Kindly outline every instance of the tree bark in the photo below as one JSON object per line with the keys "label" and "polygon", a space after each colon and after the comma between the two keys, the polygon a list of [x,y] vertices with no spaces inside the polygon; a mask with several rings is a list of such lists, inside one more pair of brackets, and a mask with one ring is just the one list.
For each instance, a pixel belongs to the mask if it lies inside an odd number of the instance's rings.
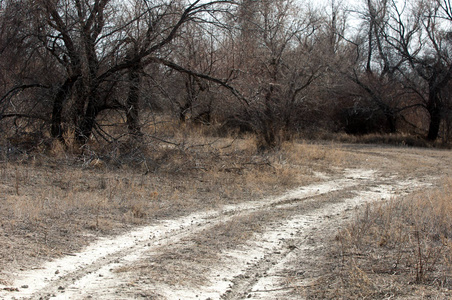
{"label": "tree bark", "polygon": [[81,145],[85,145],[88,141],[92,134],[94,127],[96,118],[100,111],[98,106],[98,102],[97,95],[93,95],[89,100],[85,114],[81,117],[81,121],[76,131],[76,138],[77,142]]}
{"label": "tree bark", "polygon": [[443,104],[440,95],[442,91],[446,86],[451,79],[452,67],[445,69],[443,65],[439,64],[433,65],[433,73],[428,81],[428,96],[427,109],[430,116],[430,121],[428,133],[427,140],[434,141],[438,138],[439,134],[440,126],[442,119]]}
{"label": "tree bark", "polygon": [[442,118],[441,117],[442,106],[439,98],[438,91],[431,91],[429,95],[429,101],[428,106],[427,108],[430,116],[430,120],[428,133],[427,138],[430,141],[434,141],[438,138],[439,134],[440,126]]}
{"label": "tree bark", "polygon": [[56,139],[65,144],[65,141],[63,135],[64,132],[62,124],[62,115],[64,103],[69,95],[72,88],[78,77],[79,76],[67,78],[65,82],[61,85],[53,101],[53,106],[51,122],[51,136]]}
{"label": "tree bark", "polygon": [[137,137],[142,135],[139,119],[139,95],[141,78],[140,74],[142,65],[138,64],[129,69],[129,91],[126,106],[126,114],[128,130],[130,135]]}

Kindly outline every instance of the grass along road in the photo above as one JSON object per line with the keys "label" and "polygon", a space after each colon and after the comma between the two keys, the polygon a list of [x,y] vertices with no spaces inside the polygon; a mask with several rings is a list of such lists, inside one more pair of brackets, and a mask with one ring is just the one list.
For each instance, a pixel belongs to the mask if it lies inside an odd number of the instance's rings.
{"label": "grass along road", "polygon": [[18,273],[13,284],[8,286],[19,291],[1,290],[0,297],[7,299],[47,298],[62,299],[84,299],[89,296],[98,299],[119,299],[141,297],[153,297],[165,299],[221,299],[241,299],[247,297],[258,299],[273,299],[287,295],[287,299],[300,294],[301,284],[291,285],[287,275],[297,271],[306,272],[306,285],[315,270],[303,270],[302,266],[291,266],[288,262],[300,257],[309,261],[308,249],[315,249],[325,239],[321,235],[322,227],[339,226],[355,207],[370,201],[380,200],[426,187],[432,183],[433,177],[421,182],[421,178],[397,180],[395,176],[386,177],[374,170],[348,169],[333,178],[323,178],[323,181],[293,190],[279,197],[271,197],[256,201],[227,205],[218,210],[205,211],[143,227],[113,238],[102,238],[82,251],[45,264],[42,268]]}

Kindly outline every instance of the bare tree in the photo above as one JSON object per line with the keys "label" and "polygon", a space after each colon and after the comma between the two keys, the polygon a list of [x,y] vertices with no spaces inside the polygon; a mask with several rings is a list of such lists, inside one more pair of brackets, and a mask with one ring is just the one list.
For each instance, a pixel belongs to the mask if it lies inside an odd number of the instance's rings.
{"label": "bare tree", "polygon": [[353,75],[349,78],[354,82],[367,94],[367,97],[385,117],[387,126],[390,133],[395,133],[397,129],[396,124],[399,112],[403,110],[400,106],[402,97],[396,93],[398,93],[396,78],[394,73],[403,62],[403,58],[393,54],[384,42],[384,33],[386,29],[388,14],[388,1],[377,1],[367,0],[367,10],[366,15],[368,23],[367,44],[368,44],[365,74],[359,76],[355,70]]}
{"label": "bare tree", "polygon": [[[221,33],[215,24],[205,24],[193,23],[185,27],[185,34],[176,39],[173,53],[171,56],[172,61],[184,66],[188,70],[208,76],[217,76],[216,71],[216,65],[219,60],[217,56],[217,45],[218,37]],[[192,73],[180,73],[180,77],[184,90],[179,93],[180,97],[176,102],[180,122],[185,122],[189,115],[193,121],[199,121],[208,124],[211,122],[214,96],[210,91],[210,82],[197,76]]]}
{"label": "bare tree", "polygon": [[408,69],[401,66],[398,70],[404,75],[406,85],[421,99],[420,104],[428,112],[429,120],[427,139],[433,141],[438,138],[444,108],[442,96],[443,91],[451,79],[452,71],[452,62],[449,52],[450,43],[447,38],[447,34],[441,26],[441,21],[444,17],[440,14],[442,6],[436,1],[419,1],[409,8],[405,2],[403,6],[392,0],[391,5],[391,17],[387,24],[388,29],[385,34],[385,38],[391,47],[405,59]]}
{"label": "bare tree", "polygon": [[323,65],[314,59],[315,47],[316,20],[315,15],[311,12],[302,13],[292,1],[280,0],[278,1],[243,1],[237,15],[238,19],[238,25],[234,41],[234,50],[229,54],[233,57],[235,73],[232,81],[247,98],[249,105],[243,108],[242,112],[236,115],[239,121],[253,129],[259,136],[263,147],[275,147],[288,138],[296,113],[294,109],[304,98],[303,93],[320,74]]}
{"label": "bare tree", "polygon": [[[28,26],[19,27],[21,34],[39,42],[30,51],[38,51],[50,54],[59,71],[53,90],[51,121],[51,136],[64,142],[64,135],[70,126],[74,129],[76,139],[81,145],[87,142],[96,126],[96,118],[104,110],[122,110],[126,113],[129,131],[134,134],[139,134],[139,95],[141,70],[146,64],[159,62],[158,58],[164,58],[170,51],[169,46],[188,22],[197,22],[205,18],[209,18],[218,11],[224,11],[226,6],[231,5],[232,1],[221,0],[213,1],[160,1],[152,2],[137,0],[127,3],[104,0],[83,1],[77,0],[64,0],[54,1],[50,0],[28,1],[23,0],[22,4],[28,14],[33,13]],[[113,97],[112,94],[121,92],[117,88],[122,80],[127,80],[129,84],[128,92],[122,97]],[[15,5],[13,0],[6,5]]]}

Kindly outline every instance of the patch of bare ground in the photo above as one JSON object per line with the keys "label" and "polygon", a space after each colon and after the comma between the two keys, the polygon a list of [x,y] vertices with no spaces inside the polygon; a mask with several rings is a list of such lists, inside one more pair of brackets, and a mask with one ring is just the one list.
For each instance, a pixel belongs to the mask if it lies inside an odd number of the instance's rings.
{"label": "patch of bare ground", "polygon": [[[441,178],[449,175],[452,157],[448,151],[408,148],[385,148],[371,146],[299,143],[287,144],[279,151],[258,155],[249,140],[217,139],[202,146],[162,147],[151,156],[129,167],[108,162],[101,158],[63,159],[59,156],[34,159],[30,157],[3,162],[0,177],[0,183],[6,192],[0,202],[2,218],[0,255],[2,256],[0,298],[109,299],[241,299],[348,298],[357,296],[384,297],[382,293],[357,294],[357,287],[345,276],[354,252],[346,254],[347,245],[355,242],[345,234],[347,226],[360,227],[357,216],[364,204],[384,201],[437,185]],[[400,285],[404,292],[395,296],[414,295],[426,285],[427,278],[423,272],[422,280],[406,286]],[[381,282],[369,280],[381,292],[386,284],[394,288],[386,278]],[[350,269],[366,274],[364,266]],[[51,258],[59,258],[45,264],[41,263]],[[368,218],[376,223],[377,218]]]}

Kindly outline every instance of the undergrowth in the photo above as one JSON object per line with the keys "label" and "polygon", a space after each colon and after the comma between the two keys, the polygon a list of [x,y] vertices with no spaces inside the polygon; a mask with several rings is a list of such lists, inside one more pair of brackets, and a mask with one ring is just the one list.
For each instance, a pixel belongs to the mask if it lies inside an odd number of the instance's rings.
{"label": "undergrowth", "polygon": [[423,298],[447,299],[451,296],[452,284],[452,178],[447,178],[440,187],[398,200],[393,200],[388,203],[368,206],[358,219],[337,234],[337,265],[336,272],[339,276],[330,287],[329,293],[324,297],[355,299],[384,299],[413,294]]}

